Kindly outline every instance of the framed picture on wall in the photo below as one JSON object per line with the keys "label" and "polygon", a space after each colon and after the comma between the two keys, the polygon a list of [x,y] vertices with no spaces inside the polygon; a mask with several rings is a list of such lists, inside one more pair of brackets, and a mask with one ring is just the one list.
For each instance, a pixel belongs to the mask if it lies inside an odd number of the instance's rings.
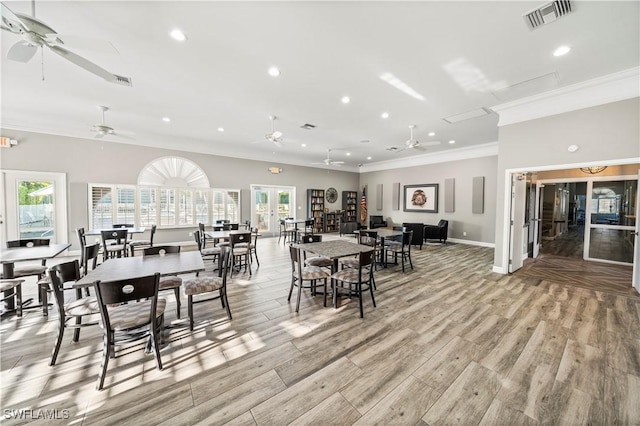
{"label": "framed picture on wall", "polygon": [[419,185],[404,185],[404,211],[409,212],[417,212],[438,213],[438,184],[421,184]]}

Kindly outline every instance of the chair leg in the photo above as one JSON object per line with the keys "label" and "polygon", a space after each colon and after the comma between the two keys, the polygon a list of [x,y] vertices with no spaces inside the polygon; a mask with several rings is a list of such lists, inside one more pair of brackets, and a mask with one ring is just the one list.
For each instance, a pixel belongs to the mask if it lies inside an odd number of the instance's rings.
{"label": "chair leg", "polygon": [[14,289],[14,290],[16,297],[16,309],[17,315],[18,317],[22,317],[22,287],[21,289],[22,284],[20,282],[19,285],[18,283]]}
{"label": "chair leg", "polygon": [[176,302],[176,309],[177,319],[181,319],[181,308],[180,291],[180,287],[176,287],[175,286],[174,291]]}
{"label": "chair leg", "polygon": [[302,287],[303,280],[299,278],[298,283],[298,292],[297,296],[296,313],[298,313],[301,299]]}
{"label": "chair leg", "polygon": [[188,297],[188,311],[189,321],[190,331],[193,331],[193,323],[194,325],[193,316],[193,297],[194,296],[190,295]]}
{"label": "chair leg", "polygon": [[327,305],[327,278],[325,278],[324,281],[324,293],[323,298],[324,296],[323,306],[326,307]]}
{"label": "chair leg", "polygon": [[362,284],[360,280],[356,285],[356,292],[358,293],[359,303],[360,314],[360,318],[364,318],[363,305],[363,304]]}
{"label": "chair leg", "polygon": [[[156,360],[157,368],[158,370],[162,370],[163,368],[162,362],[160,354],[158,330],[154,320],[154,324],[150,324],[151,338],[151,342],[153,347]],[[160,319],[160,323],[163,324],[163,315]]]}
{"label": "chair leg", "polygon": [[104,331],[104,338],[103,357],[99,374],[98,379],[97,390],[103,390],[104,381],[106,374],[108,362],[110,357],[111,347],[111,340],[112,340],[111,336],[113,332],[109,331]]}
{"label": "chair leg", "polygon": [[77,317],[76,318],[76,325],[79,326],[75,328],[74,331],[73,340],[74,342],[78,342],[79,340],[80,331],[80,327],[82,319],[83,318],[79,316]]}
{"label": "chair leg", "polygon": [[229,320],[232,320],[232,316],[228,300],[226,291],[226,289],[220,298],[224,300],[224,304],[226,308],[227,315]]}
{"label": "chair leg", "polygon": [[42,312],[43,316],[47,317],[48,315],[48,293],[47,295],[48,288],[48,284],[39,284],[39,292],[40,296],[39,297],[42,304]]}
{"label": "chair leg", "polygon": [[369,283],[369,287],[372,300],[372,303],[373,307],[376,307],[375,296],[374,298],[373,288],[371,284],[373,282],[375,282],[374,279],[373,275],[371,275],[371,280]]}
{"label": "chair leg", "polygon": [[49,365],[51,366],[55,365],[59,351],[63,338],[64,333],[65,323],[64,313],[59,313],[59,324],[57,336],[55,345],[53,350],[51,359]]}
{"label": "chair leg", "polygon": [[257,255],[257,251],[254,251],[253,253],[255,256],[256,262],[259,267],[260,265],[259,260]]}
{"label": "chair leg", "polygon": [[294,284],[294,278],[292,277],[291,281],[290,290],[288,296],[288,302],[290,302],[293,290]]}

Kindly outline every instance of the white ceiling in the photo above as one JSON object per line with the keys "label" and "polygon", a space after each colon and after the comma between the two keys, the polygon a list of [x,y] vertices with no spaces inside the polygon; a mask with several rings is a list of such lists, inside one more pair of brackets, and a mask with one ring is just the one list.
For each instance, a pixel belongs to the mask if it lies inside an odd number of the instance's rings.
{"label": "white ceiling", "polygon": [[[90,128],[101,121],[99,105],[109,106],[105,122],[127,137],[109,136],[103,140],[302,165],[323,160],[329,148],[333,159],[346,161],[345,170],[356,170],[358,165],[425,154],[412,148],[395,154],[385,148],[402,145],[409,137],[409,125],[417,124],[414,137],[422,142],[441,140],[441,145],[428,147],[428,154],[498,141],[496,113],[450,125],[443,118],[639,66],[640,46],[640,2],[572,1],[574,12],[531,32],[522,16],[545,2],[321,2],[37,1],[35,16],[61,34],[108,40],[118,49],[120,55],[81,50],[74,51],[112,72],[132,78],[133,88],[107,82],[44,49],[44,82],[40,52],[28,64],[6,60],[7,51],[20,37],[2,30],[1,127],[87,138],[87,143],[99,143]],[[424,97],[420,100],[410,96],[380,79],[389,72]],[[277,116],[276,129],[284,133],[282,149],[264,139],[271,127],[269,115]],[[30,2],[3,1],[14,12],[31,14]],[[181,44],[168,36],[173,28],[182,29],[189,39]],[[551,54],[560,45],[571,46],[571,52],[559,58]],[[275,79],[266,72],[271,65],[280,68],[282,74]],[[318,126],[313,131],[299,128],[305,122]],[[349,104],[340,103],[345,94],[352,98]],[[496,93],[502,88],[515,85],[514,89]],[[391,115],[387,120],[380,118],[384,111]]]}

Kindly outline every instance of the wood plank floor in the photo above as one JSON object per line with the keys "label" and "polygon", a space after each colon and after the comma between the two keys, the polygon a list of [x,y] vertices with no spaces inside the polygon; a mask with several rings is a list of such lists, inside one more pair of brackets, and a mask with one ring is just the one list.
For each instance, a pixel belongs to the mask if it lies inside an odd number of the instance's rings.
{"label": "wood plank floor", "polygon": [[[111,361],[102,393],[95,390],[102,347],[101,328],[84,329],[78,344],[66,334],[56,367],[47,366],[55,337],[57,314],[54,308],[48,318],[31,309],[21,320],[9,315],[0,322],[2,424],[31,423],[31,418],[15,419],[19,412],[32,416],[58,414],[49,424],[121,424],[344,425],[503,425],[546,424],[639,425],[640,415],[640,298],[634,295],[595,290],[554,282],[545,277],[526,274],[501,275],[492,272],[493,249],[451,243],[412,251],[414,270],[403,274],[398,266],[376,272],[376,309],[365,296],[365,319],[359,319],[357,300],[342,299],[339,309],[322,307],[322,296],[303,295],[299,315],[294,312],[295,304],[287,302],[290,269],[287,248],[272,237],[259,240],[260,267],[253,266],[253,275],[235,274],[229,290],[233,321],[228,321],[218,301],[196,305],[196,330],[189,333],[185,320],[176,320],[173,293],[167,293],[166,323],[172,323],[162,355],[165,369],[157,372],[153,357],[144,354],[141,343],[119,348],[122,355]],[[186,317],[185,297],[181,314]]]}

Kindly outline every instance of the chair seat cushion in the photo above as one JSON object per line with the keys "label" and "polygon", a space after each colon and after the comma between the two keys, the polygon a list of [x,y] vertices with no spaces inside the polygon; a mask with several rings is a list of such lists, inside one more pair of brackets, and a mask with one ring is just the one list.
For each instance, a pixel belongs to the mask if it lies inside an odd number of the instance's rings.
{"label": "chair seat cushion", "polygon": [[221,252],[221,248],[217,246],[215,247],[202,249],[200,253],[204,256],[211,255],[219,255]]}
{"label": "chair seat cushion", "polygon": [[81,316],[95,314],[100,314],[100,309],[96,297],[87,297],[75,300],[74,300],[64,305],[65,315],[70,316]]}
{"label": "chair seat cushion", "polygon": [[106,250],[107,252],[111,252],[124,251],[125,249],[125,245],[123,244],[116,244],[112,245],[106,246]]}
{"label": "chair seat cushion", "polygon": [[235,246],[233,250],[233,255],[236,256],[240,256],[248,254],[248,246],[242,247]]}
{"label": "chair seat cushion", "polygon": [[44,274],[47,270],[47,266],[39,265],[26,265],[24,266],[16,266],[14,269],[14,278],[17,278],[32,275],[39,275]]}
{"label": "chair seat cushion", "polygon": [[245,248],[249,246],[249,243],[244,242],[242,243],[236,243],[234,247],[237,248]]}
{"label": "chair seat cushion", "polygon": [[333,261],[330,259],[325,257],[319,256],[313,256],[315,257],[310,257],[305,260],[305,264],[309,266],[322,267],[330,267],[333,265]]}
{"label": "chair seat cushion", "polygon": [[217,242],[216,247],[220,248],[218,247],[226,247],[230,246],[230,242],[228,241],[223,241],[218,243]]}
{"label": "chair seat cushion", "polygon": [[24,280],[15,280],[11,279],[13,280],[8,280],[0,281],[0,292],[2,292],[10,290],[14,288],[20,284],[24,282]]}
{"label": "chair seat cushion", "polygon": [[160,279],[159,286],[159,290],[170,289],[177,288],[175,287],[180,287],[182,284],[182,278],[181,278],[177,276],[167,276],[165,277],[161,277]]}
{"label": "chair seat cushion", "polygon": [[342,259],[340,260],[340,264],[348,268],[359,268],[359,259],[357,258],[345,258],[347,259]]}
{"label": "chair seat cushion", "polygon": [[187,296],[192,295],[215,291],[221,289],[223,285],[223,281],[221,277],[197,277],[184,281],[184,291]]}
{"label": "chair seat cushion", "polygon": [[[352,283],[358,283],[359,273],[359,269],[348,268],[339,271],[333,274],[331,278],[341,281]],[[364,282],[369,281],[369,270],[362,270],[362,281]]]}
{"label": "chair seat cushion", "polygon": [[132,246],[147,245],[151,245],[151,241],[149,240],[133,240],[128,242],[128,245]]}
{"label": "chair seat cushion", "polygon": [[293,275],[296,278],[301,278],[304,280],[312,280],[329,278],[330,276],[329,272],[324,268],[313,266],[310,266],[302,268],[302,277],[298,277],[298,270],[294,268]]}
{"label": "chair seat cushion", "polygon": [[[108,307],[109,320],[111,324],[112,329],[117,330],[125,330],[142,326],[149,323],[149,316],[152,300],[145,300],[143,301],[119,305],[112,307]],[[166,305],[166,299],[158,299],[156,309],[156,318],[163,316]]]}

